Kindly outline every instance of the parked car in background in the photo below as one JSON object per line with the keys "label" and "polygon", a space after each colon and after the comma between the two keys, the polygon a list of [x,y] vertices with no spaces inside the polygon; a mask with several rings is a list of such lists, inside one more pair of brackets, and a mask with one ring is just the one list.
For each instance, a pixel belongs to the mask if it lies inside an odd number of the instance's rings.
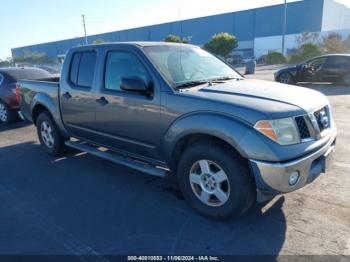
{"label": "parked car in background", "polygon": [[17,118],[17,112],[19,108],[19,94],[16,93],[16,84],[19,79],[37,80],[51,78],[52,76],[50,73],[44,70],[36,68],[0,68],[0,123],[9,123],[15,121]]}
{"label": "parked car in background", "polygon": [[256,200],[265,201],[278,194],[294,191],[310,183],[326,170],[326,159],[334,149],[336,138],[336,127],[330,113],[331,109],[328,99],[321,93],[305,88],[258,80],[248,80],[219,59],[198,47],[187,44],[139,42],[133,43],[112,43],[74,48],[69,51],[63,66],[60,81],[19,81],[21,112],[24,117],[34,123],[43,149],[51,155],[61,154],[65,145],[75,148],[155,176],[175,175],[187,202],[201,214],[214,218],[238,217],[251,207]]}
{"label": "parked car in background", "polygon": [[333,54],[313,58],[304,62],[300,64],[284,68],[280,70],[275,73],[275,80],[282,83],[289,84],[294,84],[300,82],[323,82],[338,83],[348,85],[350,85],[350,54]]}
{"label": "parked car in background", "polygon": [[46,71],[47,71],[52,74],[57,75],[60,73],[60,68],[58,66],[50,65],[39,65],[35,67],[45,70]]}
{"label": "parked car in background", "polygon": [[242,59],[243,59],[242,55],[236,54],[231,54],[233,55],[229,55],[226,59],[226,63],[227,62],[232,65],[238,65],[242,64]]}

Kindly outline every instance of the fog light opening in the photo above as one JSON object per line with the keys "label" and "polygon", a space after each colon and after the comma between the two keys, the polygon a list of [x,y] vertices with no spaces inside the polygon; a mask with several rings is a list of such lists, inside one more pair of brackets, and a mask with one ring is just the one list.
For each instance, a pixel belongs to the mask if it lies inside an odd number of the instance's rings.
{"label": "fog light opening", "polygon": [[294,186],[298,183],[300,176],[300,172],[298,171],[294,171],[296,172],[292,172],[290,175],[289,180],[289,184],[290,186]]}

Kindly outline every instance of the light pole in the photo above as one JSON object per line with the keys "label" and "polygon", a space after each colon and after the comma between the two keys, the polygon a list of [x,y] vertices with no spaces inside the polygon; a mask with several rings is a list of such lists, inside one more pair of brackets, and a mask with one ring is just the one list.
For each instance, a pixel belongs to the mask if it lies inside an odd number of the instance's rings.
{"label": "light pole", "polygon": [[284,7],[283,24],[282,41],[282,54],[285,55],[285,40],[287,28],[287,0],[284,0]]}
{"label": "light pole", "polygon": [[178,12],[180,27],[180,36],[182,42],[183,39],[183,26],[181,18],[181,7],[178,8]]}
{"label": "light pole", "polygon": [[86,30],[86,26],[85,15],[82,15],[83,24],[85,37],[85,44],[88,45],[88,42]]}

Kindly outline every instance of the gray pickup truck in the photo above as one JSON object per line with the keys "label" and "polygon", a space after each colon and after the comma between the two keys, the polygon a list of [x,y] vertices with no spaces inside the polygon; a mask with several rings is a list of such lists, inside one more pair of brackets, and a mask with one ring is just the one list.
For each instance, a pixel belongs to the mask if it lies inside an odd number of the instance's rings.
{"label": "gray pickup truck", "polygon": [[309,89],[277,83],[246,79],[227,64],[198,47],[192,45],[143,42],[94,45],[71,49],[66,56],[60,79],[52,79],[48,81],[19,81],[21,115],[35,124],[42,147],[49,153],[54,155],[61,154],[65,146],[72,147],[158,177],[169,175],[176,177],[180,188],[188,203],[198,212],[208,217],[222,219],[238,217],[251,207],[255,201],[266,201],[279,194],[294,191],[308,184],[325,171],[327,159],[336,144],[336,127],[332,119],[330,106],[326,97],[320,93]]}

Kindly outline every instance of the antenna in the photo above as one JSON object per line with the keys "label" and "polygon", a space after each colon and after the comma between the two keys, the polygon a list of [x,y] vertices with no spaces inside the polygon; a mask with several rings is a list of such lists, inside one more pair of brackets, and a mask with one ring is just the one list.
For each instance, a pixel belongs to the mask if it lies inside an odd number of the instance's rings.
{"label": "antenna", "polygon": [[85,39],[85,44],[88,45],[88,42],[86,28],[86,23],[85,16],[83,13],[82,18],[84,31]]}

